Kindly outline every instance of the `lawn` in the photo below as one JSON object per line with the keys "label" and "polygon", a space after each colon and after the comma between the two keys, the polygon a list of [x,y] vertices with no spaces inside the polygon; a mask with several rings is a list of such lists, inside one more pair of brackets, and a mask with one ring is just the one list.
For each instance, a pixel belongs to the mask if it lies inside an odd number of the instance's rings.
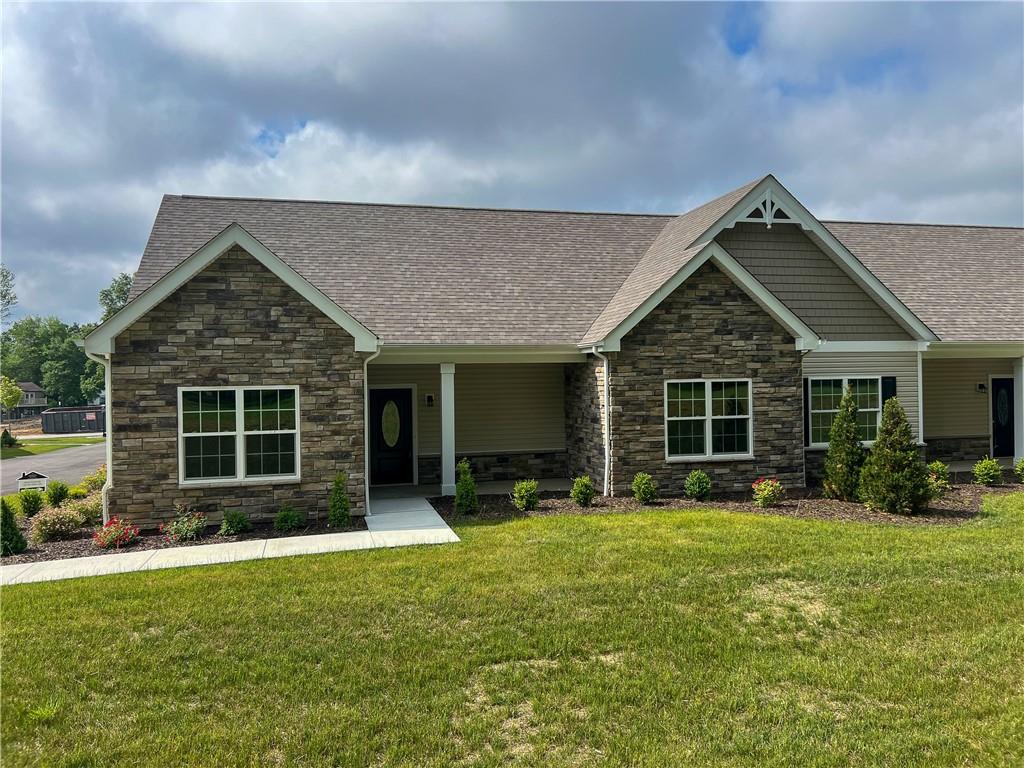
{"label": "lawn", "polygon": [[462,544],[326,555],[12,587],[3,589],[3,748],[5,765],[214,765],[849,766],[1021,765],[1024,752],[1024,494],[988,498],[982,518],[956,527],[870,525],[703,511],[549,517],[457,526]]}
{"label": "lawn", "polygon": [[18,447],[6,447],[0,448],[0,459],[5,459],[33,455],[38,455],[67,448],[101,443],[106,439],[102,437],[66,437],[68,438],[20,439]]}

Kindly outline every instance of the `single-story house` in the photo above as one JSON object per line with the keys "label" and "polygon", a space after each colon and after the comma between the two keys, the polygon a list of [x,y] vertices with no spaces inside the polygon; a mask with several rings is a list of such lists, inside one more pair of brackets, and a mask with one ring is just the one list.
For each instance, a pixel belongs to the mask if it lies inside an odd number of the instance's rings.
{"label": "single-story house", "polygon": [[478,480],[591,476],[606,495],[627,493],[634,473],[649,472],[667,492],[677,493],[691,469],[705,468],[719,490],[746,490],[757,476],[775,476],[790,488],[812,483],[821,476],[830,423],[844,387],[857,392],[864,443],[874,440],[884,399],[898,397],[927,456],[953,460],[1024,455],[1024,232],[1021,228],[820,221],[770,174],[679,216],[176,196],[164,196],[126,307],[87,336],[85,351],[107,367],[109,512],[155,526],[182,500],[211,509],[242,508],[267,516],[284,503],[322,515],[335,473],[345,471],[355,513],[364,514],[372,486],[436,484],[444,495],[454,493],[457,460],[469,457]]}

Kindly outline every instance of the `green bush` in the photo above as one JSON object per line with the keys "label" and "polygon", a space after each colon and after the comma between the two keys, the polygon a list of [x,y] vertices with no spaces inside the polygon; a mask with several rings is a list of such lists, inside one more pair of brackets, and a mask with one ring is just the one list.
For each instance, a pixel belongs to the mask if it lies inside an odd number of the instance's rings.
{"label": "green bush", "polygon": [[639,472],[634,477],[631,486],[632,492],[635,499],[642,504],[649,504],[658,498],[658,489],[657,484],[651,476],[647,473]]}
{"label": "green bush", "polygon": [[834,417],[829,435],[829,446],[826,454],[824,468],[823,491],[827,497],[847,501],[857,501],[862,469],[865,461],[865,452],[858,433],[857,420],[858,407],[851,389],[847,387],[840,402],[838,411]]}
{"label": "green bush", "polygon": [[875,443],[865,463],[861,477],[860,492],[869,508],[891,513],[912,514],[925,506],[930,496],[927,470],[912,435],[911,428],[904,411],[897,398],[890,398],[884,404],[881,423]]}
{"label": "green bush", "polygon": [[80,533],[83,522],[77,511],[69,507],[48,507],[41,511],[33,517],[30,530],[30,536],[33,541],[40,543],[63,539],[75,538]]}
{"label": "green bush", "polygon": [[1003,470],[997,460],[986,456],[977,462],[973,468],[973,475],[975,483],[988,486],[1001,484],[1003,479]]}
{"label": "green bush", "polygon": [[208,522],[206,515],[186,504],[177,504],[175,508],[175,517],[170,521],[161,524],[159,529],[164,535],[167,541],[174,543],[178,543],[195,540],[203,534]]}
{"label": "green bush", "polygon": [[228,536],[236,535],[248,532],[252,530],[252,524],[247,514],[241,510],[226,510],[223,515],[222,522],[218,531],[219,535]]}
{"label": "green bush", "polygon": [[0,499],[0,555],[7,556],[19,554],[27,549],[27,543],[16,521],[13,509],[6,499]]}
{"label": "green bush", "polygon": [[73,500],[78,500],[86,498],[89,494],[89,490],[81,485],[74,485],[69,488],[68,499]]}
{"label": "green bush", "polygon": [[468,458],[463,458],[457,465],[457,478],[455,502],[455,510],[457,514],[475,514],[479,509],[479,502],[470,464]]}
{"label": "green bush", "polygon": [[927,465],[928,477],[928,484],[930,491],[930,498],[935,499],[939,498],[951,489],[949,467],[941,461],[936,460],[931,462]]}
{"label": "green bush", "polygon": [[351,523],[350,512],[350,502],[347,490],[347,473],[341,472],[335,476],[329,498],[327,522],[329,527],[336,528],[348,527]]}
{"label": "green bush", "polygon": [[705,471],[697,469],[690,472],[684,483],[684,493],[689,498],[700,501],[707,501],[710,497],[712,486],[712,481]]}
{"label": "green bush", "polygon": [[82,520],[84,525],[95,525],[101,520],[103,511],[103,501],[102,492],[95,492],[82,499],[68,502],[67,506],[76,512]]}
{"label": "green bush", "polygon": [[1024,483],[1024,458],[1019,459],[1014,466],[1014,472],[1019,483]]}
{"label": "green bush", "polygon": [[590,507],[596,495],[596,491],[593,482],[589,476],[584,475],[575,478],[570,492],[570,498],[579,506],[583,508]]}
{"label": "green bush", "polygon": [[106,464],[99,467],[96,471],[82,478],[80,485],[90,491],[100,490],[104,485],[106,481]]}
{"label": "green bush", "polygon": [[19,491],[18,498],[22,513],[25,518],[29,518],[33,516],[41,510],[46,502],[43,493],[36,488]]}
{"label": "green bush", "polygon": [[773,478],[759,478],[752,484],[754,504],[760,508],[764,508],[776,506],[785,497],[785,490],[783,485],[777,480]]}
{"label": "green bush", "polygon": [[49,483],[46,488],[46,500],[50,507],[59,507],[69,496],[70,490],[68,485],[64,481],[54,480]]}
{"label": "green bush", "polygon": [[536,480],[520,480],[515,483],[512,495],[512,500],[515,507],[520,511],[524,512],[536,509],[539,502],[538,483]]}
{"label": "green bush", "polygon": [[16,438],[10,433],[8,429],[4,429],[0,435],[0,446],[7,448],[11,448],[15,447],[19,444]]}
{"label": "green bush", "polygon": [[303,527],[304,523],[304,519],[300,512],[288,505],[281,507],[274,520],[274,529],[280,532],[289,532],[297,530]]}

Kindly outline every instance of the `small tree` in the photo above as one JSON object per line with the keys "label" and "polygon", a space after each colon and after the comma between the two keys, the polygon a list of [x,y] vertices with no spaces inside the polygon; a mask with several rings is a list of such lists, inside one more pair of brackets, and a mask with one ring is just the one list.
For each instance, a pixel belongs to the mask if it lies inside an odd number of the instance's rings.
{"label": "small tree", "polygon": [[457,477],[455,501],[455,509],[457,514],[472,514],[478,512],[479,506],[475,483],[468,458],[463,458],[457,465]]}
{"label": "small tree", "polygon": [[896,398],[891,398],[885,402],[877,439],[865,463],[861,477],[861,493],[870,508],[891,513],[910,514],[922,509],[929,500],[930,494],[927,469],[914,441],[906,414]]}
{"label": "small tree", "polygon": [[0,375],[0,405],[2,405],[5,412],[10,412],[20,404],[22,397],[22,392],[15,381],[6,376]]}
{"label": "small tree", "polygon": [[13,509],[6,499],[0,499],[0,555],[7,556],[18,554],[25,551],[27,544],[25,538],[17,524]]}
{"label": "small tree", "polygon": [[328,514],[327,519],[328,527],[336,528],[347,527],[350,523],[350,502],[347,491],[347,473],[339,472],[334,479],[329,498]]}
{"label": "small tree", "polygon": [[858,408],[852,391],[848,386],[841,399],[838,412],[834,416],[829,435],[829,445],[825,460],[825,473],[823,489],[826,496],[845,501],[857,501],[861,473],[865,458],[865,452],[861,444],[857,423]]}

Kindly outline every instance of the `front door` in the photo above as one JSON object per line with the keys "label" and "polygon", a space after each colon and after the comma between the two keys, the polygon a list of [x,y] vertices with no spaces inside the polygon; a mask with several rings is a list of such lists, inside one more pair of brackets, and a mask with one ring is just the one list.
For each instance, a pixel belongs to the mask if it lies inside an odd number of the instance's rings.
{"label": "front door", "polygon": [[370,484],[377,485],[410,484],[414,482],[412,418],[412,390],[407,388],[370,389]]}
{"label": "front door", "polygon": [[991,387],[992,439],[992,445],[993,457],[1010,457],[1014,456],[1013,411],[1014,395],[1013,390],[1014,382],[1013,378],[993,378]]}

